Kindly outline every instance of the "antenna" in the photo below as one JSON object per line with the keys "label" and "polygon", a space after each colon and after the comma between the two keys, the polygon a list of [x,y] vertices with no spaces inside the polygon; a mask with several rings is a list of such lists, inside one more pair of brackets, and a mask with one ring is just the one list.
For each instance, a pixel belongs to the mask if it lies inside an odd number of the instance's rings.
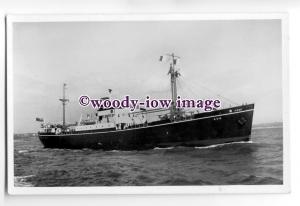
{"label": "antenna", "polygon": [[66,99],[65,94],[66,87],[66,83],[63,83],[63,98],[62,99],[58,99],[62,102],[63,108],[63,128],[62,129],[64,130],[66,126],[65,125],[65,110],[66,102],[70,101],[68,100],[70,99]]}

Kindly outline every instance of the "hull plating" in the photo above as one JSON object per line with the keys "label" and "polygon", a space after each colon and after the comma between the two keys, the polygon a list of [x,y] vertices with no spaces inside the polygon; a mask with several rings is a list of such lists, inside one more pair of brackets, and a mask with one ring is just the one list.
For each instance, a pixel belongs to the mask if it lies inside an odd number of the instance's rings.
{"label": "hull plating", "polygon": [[252,124],[254,105],[249,105],[241,106],[197,115],[192,119],[175,122],[171,122],[143,127],[112,131],[95,131],[88,133],[81,133],[54,135],[38,134],[41,141],[46,148],[62,148],[77,149],[86,148],[110,150],[134,150],[149,149],[157,147],[184,146],[205,146],[224,143],[240,141],[247,141],[250,139]]}

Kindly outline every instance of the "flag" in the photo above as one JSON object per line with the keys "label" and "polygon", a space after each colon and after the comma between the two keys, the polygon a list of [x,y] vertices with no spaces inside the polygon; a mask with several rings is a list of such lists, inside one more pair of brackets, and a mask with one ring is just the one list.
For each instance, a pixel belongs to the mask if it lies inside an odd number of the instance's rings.
{"label": "flag", "polygon": [[37,116],[36,121],[41,122],[45,121],[44,120],[43,118],[38,118]]}
{"label": "flag", "polygon": [[169,56],[160,56],[159,61],[163,62],[164,60],[164,62],[167,61],[168,57]]}
{"label": "flag", "polygon": [[170,61],[170,57],[168,56],[160,56],[159,61],[163,62],[167,62]]}

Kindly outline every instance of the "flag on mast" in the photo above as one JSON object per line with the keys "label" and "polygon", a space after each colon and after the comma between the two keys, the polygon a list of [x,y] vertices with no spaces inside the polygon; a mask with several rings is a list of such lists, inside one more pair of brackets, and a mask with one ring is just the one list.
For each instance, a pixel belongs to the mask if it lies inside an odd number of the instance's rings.
{"label": "flag on mast", "polygon": [[167,62],[170,61],[170,57],[168,56],[162,55],[164,56],[160,56],[159,61],[163,62]]}
{"label": "flag on mast", "polygon": [[44,122],[44,119],[42,118],[36,117],[36,121],[40,122]]}

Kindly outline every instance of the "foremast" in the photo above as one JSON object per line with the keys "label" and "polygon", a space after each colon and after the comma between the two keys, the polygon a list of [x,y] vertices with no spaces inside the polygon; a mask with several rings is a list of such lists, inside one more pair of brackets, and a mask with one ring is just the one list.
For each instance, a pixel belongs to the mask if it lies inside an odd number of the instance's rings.
{"label": "foremast", "polygon": [[58,99],[62,102],[63,108],[63,122],[62,129],[64,130],[66,129],[65,114],[65,110],[66,104],[69,100],[70,99],[66,99],[65,95],[66,87],[67,86],[65,82],[63,85],[63,97],[60,99]]}

